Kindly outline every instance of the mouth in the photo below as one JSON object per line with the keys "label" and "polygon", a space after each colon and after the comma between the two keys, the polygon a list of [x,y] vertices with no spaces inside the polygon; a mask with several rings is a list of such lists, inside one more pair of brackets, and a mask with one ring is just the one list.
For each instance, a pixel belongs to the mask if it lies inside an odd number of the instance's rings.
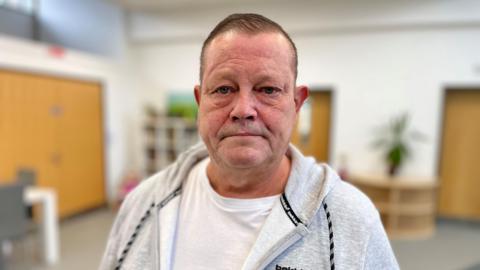
{"label": "mouth", "polygon": [[241,132],[241,133],[228,134],[228,135],[223,136],[222,140],[228,138],[240,138],[257,137],[263,137],[263,136],[258,134],[245,132]]}
{"label": "mouth", "polygon": [[240,134],[234,134],[226,136],[225,138],[233,138],[237,137],[239,138],[256,137],[261,137],[260,135],[247,133],[242,133]]}
{"label": "mouth", "polygon": [[220,141],[228,138],[246,139],[253,138],[251,139],[258,138],[262,138],[267,139],[267,135],[268,133],[262,127],[250,126],[249,127],[230,125],[232,126],[227,126],[221,129],[218,134],[218,137]]}
{"label": "mouth", "polygon": [[246,136],[259,136],[261,135],[250,133],[236,133],[238,134],[233,134],[229,136],[237,136],[241,137]]}

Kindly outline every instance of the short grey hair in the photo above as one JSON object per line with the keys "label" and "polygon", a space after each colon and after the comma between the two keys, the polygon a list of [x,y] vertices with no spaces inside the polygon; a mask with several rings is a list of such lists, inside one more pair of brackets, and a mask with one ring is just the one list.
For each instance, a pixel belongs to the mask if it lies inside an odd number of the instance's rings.
{"label": "short grey hair", "polygon": [[279,33],[286,38],[292,49],[292,61],[295,81],[297,77],[297,73],[298,59],[296,46],[286,31],[277,23],[259,14],[245,13],[238,13],[236,14],[231,14],[217,24],[203,43],[200,58],[200,83],[202,80],[204,71],[205,59],[205,53],[206,49],[213,39],[222,34],[231,31],[237,31],[242,33],[253,34],[251,35],[262,33]]}

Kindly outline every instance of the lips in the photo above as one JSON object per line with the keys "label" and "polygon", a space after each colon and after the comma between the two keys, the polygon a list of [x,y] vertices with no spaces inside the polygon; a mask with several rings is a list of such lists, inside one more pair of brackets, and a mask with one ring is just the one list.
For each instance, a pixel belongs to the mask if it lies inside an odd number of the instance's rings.
{"label": "lips", "polygon": [[229,137],[252,137],[256,136],[261,137],[266,137],[263,135],[267,133],[263,132],[259,127],[257,131],[252,129],[247,130],[239,128],[232,128],[228,127],[230,128],[225,128],[220,130],[218,134],[219,139],[222,140]]}
{"label": "lips", "polygon": [[262,135],[251,133],[233,133],[235,134],[230,134],[222,136],[221,139],[230,138],[238,137],[239,138],[256,137],[261,137]]}
{"label": "lips", "polygon": [[236,133],[238,134],[233,134],[226,137],[241,136],[239,137],[244,136],[259,136],[261,135],[250,133]]}
{"label": "lips", "polygon": [[261,137],[267,139],[269,133],[267,129],[263,125],[256,123],[242,123],[238,124],[234,123],[232,124],[227,124],[223,126],[220,129],[217,134],[217,138],[220,140],[230,137],[235,137],[239,138],[246,137],[244,138],[251,137]]}

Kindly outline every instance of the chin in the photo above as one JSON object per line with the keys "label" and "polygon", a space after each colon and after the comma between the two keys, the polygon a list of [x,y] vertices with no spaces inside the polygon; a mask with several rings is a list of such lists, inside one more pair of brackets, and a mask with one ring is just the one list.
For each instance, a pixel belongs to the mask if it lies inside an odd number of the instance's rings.
{"label": "chin", "polygon": [[266,156],[266,152],[261,149],[257,149],[249,147],[234,147],[233,149],[229,149],[225,152],[220,154],[222,159],[228,166],[236,168],[243,168],[247,169],[248,168],[257,167],[263,164],[267,158]]}

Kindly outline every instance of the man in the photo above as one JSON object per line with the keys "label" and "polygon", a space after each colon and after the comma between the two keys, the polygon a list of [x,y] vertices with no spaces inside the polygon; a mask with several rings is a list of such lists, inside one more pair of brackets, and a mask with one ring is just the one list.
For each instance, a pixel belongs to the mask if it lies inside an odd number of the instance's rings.
{"label": "man", "polygon": [[198,128],[203,142],[182,154],[174,164],[147,180],[131,193],[122,206],[112,230],[107,248],[100,269],[399,269],[376,210],[370,201],[355,188],[339,180],[338,176],[326,165],[318,165],[314,159],[305,157],[289,143],[298,112],[308,95],[307,86],[296,86],[297,56],[295,45],[285,31],[275,22],[257,14],[234,14],[226,18],[216,26],[204,43],[201,54],[200,83],[193,91],[199,107]]}

